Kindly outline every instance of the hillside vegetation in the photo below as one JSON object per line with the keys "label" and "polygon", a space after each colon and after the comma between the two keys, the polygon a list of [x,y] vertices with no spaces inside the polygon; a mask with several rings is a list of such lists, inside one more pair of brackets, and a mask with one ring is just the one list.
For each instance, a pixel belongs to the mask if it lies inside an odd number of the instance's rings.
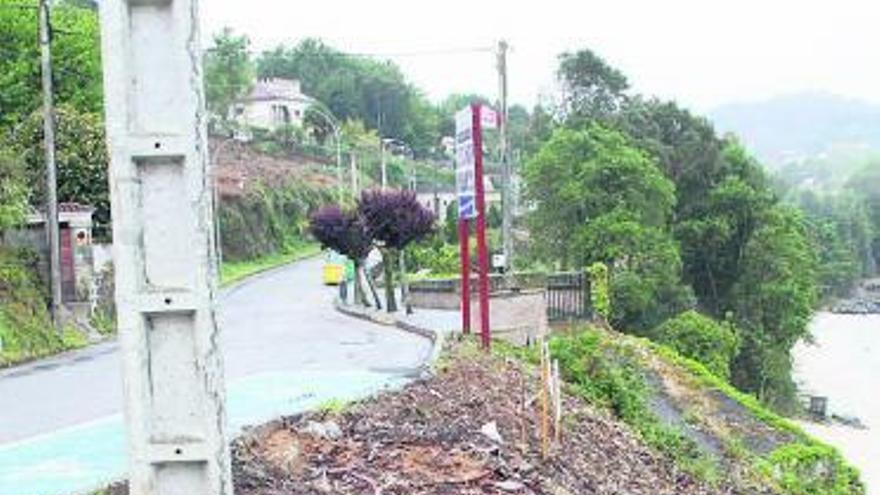
{"label": "hillside vegetation", "polygon": [[725,105],[710,112],[712,119],[721,131],[736,133],[771,169],[777,169],[789,160],[813,157],[830,151],[835,148],[870,149],[880,152],[880,106],[827,93],[814,92],[780,96],[761,101]]}
{"label": "hillside vegetation", "polygon": [[790,352],[795,343],[807,335],[807,325],[820,300],[818,247],[801,212],[781,201],[763,168],[734,136],[719,136],[709,121],[673,103],[630,93],[626,76],[588,49],[561,55],[557,78],[564,89],[562,103],[548,136],[523,165],[524,195],[531,207],[526,220],[532,239],[529,248],[530,261],[570,271],[602,262],[607,266],[611,300],[610,324],[629,333],[654,338],[656,327],[688,310],[733,326],[737,344],[728,365],[732,383],[781,411],[796,411],[796,388],[792,380]]}
{"label": "hillside vegetation", "polygon": [[631,427],[650,446],[674,461],[677,466],[702,480],[718,486],[731,485],[743,493],[775,493],[797,495],[863,494],[865,489],[856,470],[845,461],[836,450],[809,437],[794,424],[766,409],[753,397],[740,392],[696,361],[684,357],[670,348],[645,340],[597,328],[589,328],[551,339],[551,352],[558,358],[569,392],[594,404],[605,407]]}
{"label": "hillside vegetation", "polygon": [[45,290],[37,275],[36,266],[36,256],[25,251],[8,249],[0,247],[0,367],[45,356],[62,351],[80,347],[86,344],[86,338],[82,333],[72,328],[66,329],[61,335],[55,330],[46,307]]}

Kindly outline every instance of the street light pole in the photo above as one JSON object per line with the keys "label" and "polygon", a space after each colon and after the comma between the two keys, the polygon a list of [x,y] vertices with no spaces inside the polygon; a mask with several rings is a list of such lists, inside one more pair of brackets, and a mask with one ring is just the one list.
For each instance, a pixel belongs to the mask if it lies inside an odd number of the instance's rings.
{"label": "street light pole", "polygon": [[341,207],[344,200],[344,177],[342,163],[341,140],[339,127],[334,125],[334,134],[336,142],[336,149],[337,175],[338,187],[339,203]]}
{"label": "street light pole", "polygon": [[387,169],[385,148],[385,144],[384,140],[380,136],[380,152],[381,174],[381,190],[387,190]]}
{"label": "street light pole", "polygon": [[303,97],[301,100],[313,105],[307,109],[313,111],[327,121],[330,125],[333,131],[336,144],[336,162],[339,202],[341,206],[344,199],[344,184],[341,145],[341,130],[338,120],[319,108],[319,105],[324,105],[319,101],[309,97]]}
{"label": "street light pole", "polygon": [[357,156],[353,151],[350,155],[350,171],[351,189],[353,202],[357,202],[359,191],[359,173],[357,165]]}
{"label": "street light pole", "polygon": [[508,130],[508,118],[507,95],[508,91],[507,72],[507,57],[508,45],[506,41],[502,40],[498,43],[497,66],[499,75],[500,121],[499,125],[500,143],[500,151],[502,166],[502,245],[504,257],[505,276],[509,281],[514,269],[513,262],[513,239],[512,235],[513,213],[512,173],[509,155]]}

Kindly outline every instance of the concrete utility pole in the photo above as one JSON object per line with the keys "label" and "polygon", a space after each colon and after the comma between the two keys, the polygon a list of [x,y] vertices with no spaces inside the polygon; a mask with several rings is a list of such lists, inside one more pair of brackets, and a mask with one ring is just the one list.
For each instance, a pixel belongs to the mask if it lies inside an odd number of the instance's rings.
{"label": "concrete utility pole", "polygon": [[509,155],[508,130],[508,118],[507,95],[508,90],[507,71],[507,57],[508,45],[506,41],[502,40],[498,43],[497,60],[497,66],[499,77],[499,96],[500,100],[499,111],[500,115],[499,132],[500,137],[499,142],[502,167],[502,240],[506,276],[509,280],[514,270],[513,262],[514,250],[512,232],[514,202],[512,187],[512,169]]}
{"label": "concrete utility pole", "polygon": [[116,276],[116,299],[125,388],[124,410],[128,435],[129,481],[131,495],[232,495],[230,456],[225,434],[224,383],[220,340],[214,312],[216,274],[211,175],[208,162],[207,115],[205,110],[197,0],[115,0],[100,2],[102,35],[106,124],[111,159],[110,182]]}
{"label": "concrete utility pole", "polygon": [[57,193],[57,179],[55,157],[54,108],[51,49],[50,6],[48,0],[41,0],[39,6],[39,28],[41,52],[44,138],[46,177],[46,227],[49,252],[51,303],[51,310],[54,323],[58,332],[63,332],[63,326],[61,314],[62,300],[60,256],[59,227]]}

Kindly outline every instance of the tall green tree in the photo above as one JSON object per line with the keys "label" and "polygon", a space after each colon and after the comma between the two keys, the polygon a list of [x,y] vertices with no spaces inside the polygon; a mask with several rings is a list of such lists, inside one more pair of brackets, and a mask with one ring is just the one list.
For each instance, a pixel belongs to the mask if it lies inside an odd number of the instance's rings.
{"label": "tall green tree", "polygon": [[207,107],[211,114],[213,123],[221,132],[230,130],[232,122],[231,108],[236,101],[247,95],[252,87],[255,73],[253,64],[250,58],[250,39],[245,35],[236,35],[231,28],[227,27],[214,36],[212,44],[208,49],[204,58],[205,87]]}
{"label": "tall green tree", "polygon": [[842,190],[823,193],[808,189],[791,191],[789,201],[803,211],[810,239],[818,256],[818,277],[825,296],[846,296],[861,278],[871,276],[875,273],[876,267],[871,245],[874,234],[868,207],[863,198],[849,190]]}
{"label": "tall green tree", "polygon": [[[34,0],[0,0],[0,134],[7,132],[39,110],[42,104],[40,58],[38,39],[38,2]],[[83,112],[100,112],[102,108],[102,82],[99,29],[97,14],[94,10],[75,6],[63,1],[52,8],[52,25],[53,29],[52,48],[55,96],[56,104],[66,104]]]}
{"label": "tall green tree", "polygon": [[562,95],[561,108],[562,118],[572,125],[579,125],[593,121],[603,121],[618,111],[621,106],[626,100],[626,92],[629,88],[629,82],[624,74],[608,64],[599,55],[588,49],[583,49],[576,52],[567,52],[560,55],[557,77],[562,87]]}
{"label": "tall green tree", "polygon": [[816,256],[807,238],[806,227],[799,213],[786,207],[774,207],[763,223],[753,234],[745,246],[740,276],[732,290],[733,312],[737,326],[742,330],[742,349],[734,361],[733,380],[736,385],[781,409],[792,409],[795,399],[795,388],[791,378],[791,350],[796,343],[807,335],[809,322],[818,298],[816,279]]}
{"label": "tall green tree", "polygon": [[873,231],[872,246],[873,259],[880,260],[880,160],[876,160],[868,163],[852,176],[846,185],[848,189],[854,192],[861,197],[865,204],[870,217]]}
{"label": "tall green tree", "polygon": [[526,165],[524,171],[527,199],[535,205],[529,220],[532,234],[538,241],[535,246],[545,260],[554,261],[564,268],[602,262],[611,267],[612,298],[614,302],[613,322],[628,330],[646,330],[689,304],[689,292],[680,284],[681,264],[677,246],[668,229],[668,223],[675,204],[675,188],[645,153],[631,146],[626,137],[620,133],[594,124],[586,130],[557,129],[551,138]]}
{"label": "tall green tree", "polygon": [[304,92],[322,102],[341,120],[354,119],[363,121],[369,128],[378,130],[382,137],[399,139],[405,142],[419,155],[429,154],[439,140],[435,111],[418,89],[408,82],[398,66],[389,61],[379,61],[366,57],[346,54],[327,45],[318,39],[311,38],[302,41],[294,46],[279,46],[260,55],[257,60],[257,72],[262,77],[286,77],[300,80]]}
{"label": "tall green tree", "polygon": [[618,132],[596,125],[586,130],[557,129],[550,139],[526,165],[523,171],[526,198],[536,205],[530,219],[531,230],[541,241],[539,248],[547,258],[558,261],[564,267],[569,267],[574,260],[580,261],[573,242],[579,230],[587,220],[596,218],[618,207],[624,208],[646,225],[664,226],[675,203],[674,187],[656,167],[647,155],[630,145],[625,136]]}
{"label": "tall green tree", "polygon": [[689,288],[681,283],[681,263],[677,243],[664,227],[645,224],[637,215],[621,206],[607,213],[586,221],[584,226],[579,230],[575,245],[584,266],[599,262],[611,267],[610,282],[613,303],[610,321],[616,328],[644,335],[649,330],[672,316],[693,306],[693,297]]}
{"label": "tall green tree", "polygon": [[24,163],[8,148],[0,148],[0,235],[5,229],[17,225],[24,219],[27,209],[28,190],[26,186]]}
{"label": "tall green tree", "polygon": [[[94,221],[100,225],[107,226],[110,221],[110,211],[108,181],[108,160],[103,121],[99,114],[81,112],[69,105],[62,105],[56,108],[56,153],[58,201],[81,202],[95,207]],[[43,122],[40,114],[33,114],[19,125],[11,140],[12,146],[25,165],[29,190],[29,202],[36,207],[44,205],[45,189],[43,142]]]}

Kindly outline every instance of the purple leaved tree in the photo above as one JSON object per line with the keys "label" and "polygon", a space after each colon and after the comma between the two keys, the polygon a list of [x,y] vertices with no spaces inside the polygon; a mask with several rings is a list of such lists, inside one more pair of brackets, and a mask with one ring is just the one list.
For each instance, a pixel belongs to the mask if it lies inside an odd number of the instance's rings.
{"label": "purple leaved tree", "polygon": [[322,208],[314,213],[310,219],[310,231],[323,247],[331,249],[351,259],[355,267],[354,280],[354,300],[368,307],[369,304],[361,283],[364,262],[373,247],[374,242],[364,220],[357,210],[344,210],[334,204]]}
{"label": "purple leaved tree", "polygon": [[[374,239],[382,254],[385,278],[386,308],[390,313],[398,310],[394,290],[394,273],[397,259],[403,266],[403,252],[410,243],[423,239],[433,231],[435,224],[434,214],[418,202],[416,195],[413,191],[392,190],[384,191],[365,191],[358,202],[358,211],[363,219],[370,236]],[[405,266],[402,270],[401,277],[405,276]]]}

